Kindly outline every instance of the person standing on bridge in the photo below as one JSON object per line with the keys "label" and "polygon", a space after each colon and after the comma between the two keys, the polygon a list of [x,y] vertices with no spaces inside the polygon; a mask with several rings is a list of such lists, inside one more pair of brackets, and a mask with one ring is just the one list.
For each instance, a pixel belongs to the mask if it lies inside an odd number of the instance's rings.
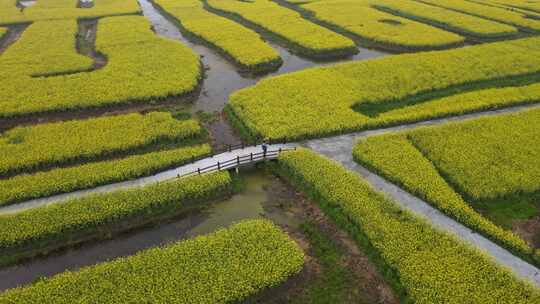
{"label": "person standing on bridge", "polygon": [[266,157],[268,146],[267,141],[268,140],[264,139],[261,146],[263,151],[263,158],[267,158]]}

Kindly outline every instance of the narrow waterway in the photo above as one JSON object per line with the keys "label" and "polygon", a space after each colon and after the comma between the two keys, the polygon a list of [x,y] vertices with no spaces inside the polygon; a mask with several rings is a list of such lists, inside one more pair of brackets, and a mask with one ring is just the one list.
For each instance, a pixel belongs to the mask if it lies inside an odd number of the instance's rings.
{"label": "narrow waterway", "polygon": [[244,181],[244,187],[242,191],[228,199],[211,204],[207,209],[191,212],[189,215],[153,226],[135,230],[115,237],[110,240],[94,242],[54,253],[45,257],[35,258],[23,264],[0,269],[0,291],[30,283],[42,277],[48,277],[69,270],[73,271],[83,267],[111,260],[119,257],[132,255],[142,250],[167,244],[180,240],[212,232],[217,229],[229,226],[235,222],[246,219],[267,218],[281,225],[295,229],[300,223],[294,215],[280,207],[284,199],[294,199],[294,192],[290,193],[286,185],[271,175],[259,170],[244,170],[241,175]]}
{"label": "narrow waterway", "polygon": [[[183,36],[180,30],[174,22],[168,19],[148,0],[139,0],[140,5],[144,16],[146,16],[151,23],[156,34],[175,40],[179,40],[201,56],[201,60],[205,68],[206,72],[205,78],[203,84],[201,95],[194,104],[194,111],[201,111],[210,112],[221,111],[227,102],[230,94],[235,91],[256,84],[260,79],[273,76],[296,71],[312,67],[333,64],[337,62],[318,62],[297,56],[286,49],[274,43],[269,43],[272,47],[278,51],[283,61],[282,66],[276,71],[263,76],[253,77],[239,73],[237,68],[231,63],[215,51],[203,45],[191,42]],[[386,53],[368,49],[360,48],[360,52],[347,60],[363,60],[375,58],[386,55]]]}

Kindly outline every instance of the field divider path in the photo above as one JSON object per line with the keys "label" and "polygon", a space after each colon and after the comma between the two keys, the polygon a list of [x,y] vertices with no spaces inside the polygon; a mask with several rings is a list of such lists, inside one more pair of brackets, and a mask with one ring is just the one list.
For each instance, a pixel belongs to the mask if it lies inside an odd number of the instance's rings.
{"label": "field divider path", "polygon": [[348,169],[362,176],[373,187],[395,201],[402,207],[425,218],[435,227],[456,236],[460,239],[493,257],[499,264],[509,269],[518,277],[528,281],[540,288],[540,269],[516,256],[480,234],[451,218],[428,203],[404,190],[355,162],[353,158],[352,150],[358,140],[364,137],[414,128],[421,126],[442,124],[451,121],[464,120],[484,116],[515,112],[527,108],[536,108],[540,106],[523,106],[461,116],[451,118],[441,119],[389,128],[348,134],[326,138],[304,141],[303,146],[340,163]]}
{"label": "field divider path", "polygon": [[[438,125],[453,121],[458,121],[513,112],[540,107],[540,105],[525,105],[452,117],[359,132],[319,139],[309,140],[298,143],[277,144],[269,145],[267,157],[263,158],[254,157],[253,161],[242,161],[239,165],[244,165],[270,159],[275,159],[280,154],[275,151],[291,149],[301,145],[339,162],[349,169],[361,175],[376,189],[387,195],[403,207],[425,218],[436,227],[453,235],[493,257],[500,264],[509,269],[520,278],[528,281],[540,288],[540,269],[522,260],[493,242],[449,217],[434,207],[358,164],[353,159],[352,150],[356,142],[361,138],[374,135],[416,128],[421,126]],[[215,167],[219,163],[228,163],[233,159],[252,154],[259,154],[263,151],[261,145],[256,145],[233,150],[222,153],[146,177],[48,197],[31,200],[0,208],[0,215],[20,212],[32,208],[65,201],[100,193],[106,193],[118,190],[144,186],[150,184],[165,181],[184,176],[189,176],[197,172],[199,168],[204,172],[203,168]],[[231,163],[217,170],[225,170],[237,167],[237,165]]]}
{"label": "field divider path", "polygon": [[[261,145],[249,146],[221,153],[181,166],[152,175],[135,179],[76,191],[42,198],[34,199],[0,208],[0,215],[16,213],[33,208],[84,197],[95,194],[107,193],[115,191],[145,186],[154,183],[163,182],[180,177],[197,174],[199,168],[204,173],[212,172],[203,168],[218,168],[218,163],[226,165],[220,166],[219,170],[225,170],[232,169],[236,167],[277,158],[280,150],[285,150],[294,148],[297,144],[273,144],[268,146],[268,151],[266,157],[261,157],[262,149]],[[238,166],[233,160],[239,157],[243,157],[241,162]],[[252,161],[248,158],[251,154],[255,155]],[[213,172],[218,170],[211,170]]]}

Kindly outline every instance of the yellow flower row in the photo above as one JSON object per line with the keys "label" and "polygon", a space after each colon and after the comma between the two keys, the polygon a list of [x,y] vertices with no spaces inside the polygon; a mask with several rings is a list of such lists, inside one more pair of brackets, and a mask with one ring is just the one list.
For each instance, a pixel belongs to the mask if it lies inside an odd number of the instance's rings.
{"label": "yellow flower row", "polygon": [[500,198],[511,194],[532,193],[540,190],[540,137],[537,132],[540,128],[540,110],[535,109],[513,114],[482,118],[460,123],[456,123],[434,128],[419,129],[406,133],[409,139],[441,172],[455,186],[468,197],[474,200],[480,200]]}
{"label": "yellow flower row", "polygon": [[269,0],[242,1],[228,0],[210,0],[206,2],[212,8],[235,16],[239,16],[243,20],[258,26],[285,40],[292,45],[293,49],[306,56],[313,57],[328,57],[352,55],[358,51],[353,41],[332,31],[303,19],[300,14],[294,11],[283,7]]}
{"label": "yellow flower row", "polygon": [[33,255],[42,248],[59,247],[85,240],[88,236],[99,237],[103,233],[140,225],[146,221],[159,216],[172,216],[181,212],[186,208],[188,204],[200,203],[218,198],[231,192],[231,179],[227,171],[211,174],[159,183],[144,187],[101,194],[71,200],[58,204],[33,208],[19,213],[0,216],[0,250],[2,254],[0,263],[7,264],[21,257]]}
{"label": "yellow flower row", "polygon": [[518,30],[514,27],[504,24],[462,13],[435,6],[430,5],[419,2],[411,1],[384,0],[382,1],[371,1],[372,5],[385,11],[388,11],[404,17],[441,27],[464,35],[483,38],[505,37],[517,34]]}
{"label": "yellow flower row", "polygon": [[[170,96],[192,93],[198,86],[201,76],[199,57],[188,47],[178,42],[158,37],[153,33],[147,20],[141,16],[100,18],[98,26],[96,49],[107,57],[108,62],[103,68],[90,72],[47,77],[31,77],[31,75],[8,75],[0,72],[0,79],[4,89],[0,90],[0,117],[7,117],[54,111],[107,106],[135,101],[142,102]],[[53,52],[59,48],[53,47],[55,41],[43,41],[39,33],[35,37],[37,45],[28,44],[33,51],[37,48]],[[5,66],[0,64],[0,71],[7,69],[11,71],[17,67],[24,68],[25,62]],[[24,48],[23,42],[19,41],[10,47],[20,49]],[[47,52],[48,61],[52,60],[49,52]],[[69,33],[63,32],[71,37],[65,39],[73,39]],[[65,64],[61,62],[57,64],[61,67]]]}
{"label": "yellow flower row", "polygon": [[536,18],[530,18],[530,16],[521,12],[508,10],[508,9],[492,6],[465,0],[420,0],[422,2],[436,6],[445,8],[488,19],[512,25],[531,31],[540,31],[540,21]]}
{"label": "yellow flower row", "polygon": [[70,19],[66,20],[40,21],[32,23],[22,34],[16,43],[10,46],[0,57],[0,79],[21,78],[30,76],[47,75],[81,71],[87,71],[93,69],[93,59],[82,55],[77,52],[75,39],[78,33],[78,26],[76,20]]}
{"label": "yellow flower row", "polygon": [[331,24],[354,34],[368,43],[374,44],[374,46],[391,50],[401,51],[405,50],[410,51],[445,48],[458,45],[464,43],[464,38],[456,34],[445,31],[422,23],[399,17],[374,9],[371,5],[369,0],[336,0],[332,1],[320,1],[302,5],[301,8],[313,13],[315,18]]}
{"label": "yellow flower row", "polygon": [[201,136],[203,131],[199,124],[194,120],[179,121],[173,118],[170,113],[162,112],[154,112],[144,115],[137,113],[122,115],[44,124],[14,128],[2,134],[0,138],[0,175],[11,174],[26,171],[33,171],[48,167],[74,162],[97,159],[101,157],[122,154],[139,149],[146,148],[161,142],[173,143],[185,141]]}
{"label": "yellow flower row", "polygon": [[209,234],[163,247],[147,250],[131,256],[100,264],[74,272],[67,272],[25,287],[10,290],[0,295],[0,303],[72,303],[76,302],[93,303],[227,303],[238,302],[266,288],[275,286],[301,270],[304,263],[304,255],[300,247],[275,225],[265,220],[247,220]]}
{"label": "yellow flower row", "polygon": [[[492,258],[449,235],[433,227],[425,221],[400,208],[393,202],[371,188],[358,174],[348,171],[336,163],[308,150],[298,150],[294,152],[285,152],[280,156],[279,161],[282,173],[319,203],[326,209],[342,215],[363,234],[390,270],[386,269],[381,270],[388,274],[395,273],[395,278],[413,303],[426,304],[440,303],[457,304],[469,303],[473,304],[494,303],[532,304],[540,302],[540,291],[529,284],[516,278],[509,270],[498,265]],[[356,239],[364,239],[358,235]]]}
{"label": "yellow flower row", "polygon": [[136,14],[140,12],[140,8],[136,0],[95,0],[92,8],[77,8],[77,1],[67,0],[39,0],[33,5],[22,10],[16,7],[17,0],[0,0],[0,24],[6,24],[48,20],[63,19],[93,18],[118,15]]}
{"label": "yellow flower row", "polygon": [[540,110],[532,110],[514,114],[476,119],[470,121],[408,131],[402,133],[370,137],[360,142],[354,149],[355,159],[368,167],[401,185],[409,191],[431,203],[444,212],[509,249],[523,256],[530,256],[533,250],[525,241],[513,233],[498,226],[474,210],[466,200],[482,200],[506,197],[517,194],[526,194],[540,191],[540,152],[537,148],[540,144],[540,140],[536,134],[540,125]]}
{"label": "yellow flower row", "polygon": [[89,163],[74,167],[60,168],[32,174],[24,174],[0,180],[0,205],[6,205],[35,198],[43,197],[61,193],[65,193],[111,183],[149,175],[157,171],[184,164],[194,158],[198,158],[208,154],[212,151],[209,145],[205,144],[187,147],[183,147],[137,155],[131,155],[121,159]]}
{"label": "yellow flower row", "polygon": [[182,27],[191,34],[223,52],[242,68],[254,72],[264,72],[275,69],[282,63],[281,59],[277,51],[263,41],[257,33],[233,21],[206,11],[203,7],[203,3],[199,0],[159,0],[155,2],[162,7],[165,11],[173,16],[180,22]]}
{"label": "yellow flower row", "polygon": [[[397,123],[441,116],[512,104],[538,102],[538,85],[481,90],[471,93],[477,84],[484,86],[493,82],[502,87],[506,80],[518,79],[508,84],[514,85],[522,80],[526,83],[537,81],[540,70],[540,37],[529,38],[486,44],[451,50],[390,56],[372,60],[355,62],[310,69],[264,79],[253,86],[233,93],[230,98],[229,110],[244,126],[253,137],[261,137],[295,139],[324,136]],[[461,96],[434,99],[433,94],[453,87],[455,93],[466,92]]]}
{"label": "yellow flower row", "polygon": [[517,8],[521,9],[538,13],[540,13],[540,1],[536,0],[475,0],[475,2],[480,2],[487,3],[493,5],[502,5],[509,8]]}

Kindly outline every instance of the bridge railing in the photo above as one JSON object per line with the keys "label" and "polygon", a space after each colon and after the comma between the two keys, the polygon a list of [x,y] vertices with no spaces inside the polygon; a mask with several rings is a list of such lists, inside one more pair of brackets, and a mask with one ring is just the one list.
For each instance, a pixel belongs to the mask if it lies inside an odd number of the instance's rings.
{"label": "bridge railing", "polygon": [[[251,143],[246,143],[242,141],[240,143],[232,145],[231,144],[227,145],[220,145],[219,147],[215,147],[212,149],[211,156],[226,152],[231,152],[232,150],[248,148],[249,147],[257,146],[263,144],[263,142],[259,141]],[[269,139],[269,140],[265,143],[269,145],[282,144],[286,144],[286,141],[283,140],[281,141]]]}
{"label": "bridge railing", "polygon": [[177,178],[181,178],[190,176],[197,175],[225,170],[238,167],[242,165],[250,164],[264,160],[268,160],[277,158],[281,152],[296,150],[296,146],[291,148],[281,148],[273,150],[269,150],[265,152],[251,153],[237,156],[233,158],[229,159],[225,161],[217,161],[217,163],[213,165],[205,167],[200,167],[190,172],[177,176]]}

